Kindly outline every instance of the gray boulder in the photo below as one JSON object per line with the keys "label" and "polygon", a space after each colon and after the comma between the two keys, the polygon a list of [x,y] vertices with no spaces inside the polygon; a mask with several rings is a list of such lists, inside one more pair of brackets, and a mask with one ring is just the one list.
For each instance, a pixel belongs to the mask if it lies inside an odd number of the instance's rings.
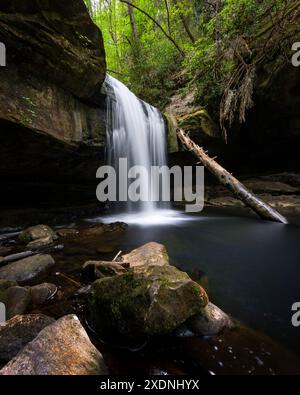
{"label": "gray boulder", "polygon": [[42,304],[53,297],[56,293],[57,291],[57,287],[55,284],[47,283],[43,283],[29,288],[30,289],[31,303],[34,305],[38,305]]}
{"label": "gray boulder", "polygon": [[164,245],[154,242],[150,242],[130,252],[129,254],[123,255],[122,259],[124,263],[125,262],[130,264],[130,267],[133,267],[145,265],[150,265],[163,266],[169,264],[169,259],[167,251]]}
{"label": "gray boulder", "polygon": [[17,282],[13,281],[0,279],[0,299],[2,294],[5,291],[9,288],[15,286],[17,286]]}
{"label": "gray boulder", "polygon": [[5,323],[6,324],[0,327],[0,361],[4,362],[8,362],[17,355],[17,354],[24,346],[35,338],[42,329],[56,321],[54,319],[44,315],[40,314],[29,314],[27,315],[18,315],[12,318]]}
{"label": "gray boulder", "polygon": [[217,335],[221,332],[226,328],[230,329],[234,327],[234,324],[230,317],[219,308],[213,304],[209,302],[208,305],[201,309],[200,313],[190,318],[187,322],[187,326],[196,334],[203,336],[212,336]]}
{"label": "gray boulder", "polygon": [[0,301],[5,304],[6,310],[6,319],[9,319],[17,315],[21,315],[25,313],[30,305],[31,299],[30,291],[23,287],[18,286],[14,286],[9,288],[1,294]]}
{"label": "gray boulder", "polygon": [[68,315],[58,320],[41,331],[34,340],[29,343],[6,365],[0,371],[0,375],[101,375],[109,373],[101,354],[90,341],[88,336],[77,317],[73,315]]}
{"label": "gray boulder", "polygon": [[28,283],[37,279],[45,275],[52,268],[55,263],[53,259],[50,255],[36,255],[18,261],[7,265],[1,268],[0,269],[0,279],[8,280],[12,281],[16,281],[21,284]]}

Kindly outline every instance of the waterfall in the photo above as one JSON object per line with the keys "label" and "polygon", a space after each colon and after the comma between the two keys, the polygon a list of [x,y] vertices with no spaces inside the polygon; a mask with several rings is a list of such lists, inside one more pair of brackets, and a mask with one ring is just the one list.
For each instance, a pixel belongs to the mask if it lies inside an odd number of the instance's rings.
{"label": "waterfall", "polygon": [[[134,166],[143,166],[150,176],[140,180],[143,190],[147,191],[149,196],[160,196],[159,191],[159,185],[152,181],[150,177],[151,166],[160,166],[167,165],[166,134],[165,126],[163,118],[160,112],[154,107],[136,97],[124,84],[110,76],[106,76],[106,84],[111,92],[107,97],[107,143],[108,164],[112,166],[118,173],[119,161],[120,158],[127,158],[128,169]],[[163,205],[150,199],[148,201],[135,203],[128,201],[123,208],[126,212],[135,211],[151,214]]]}

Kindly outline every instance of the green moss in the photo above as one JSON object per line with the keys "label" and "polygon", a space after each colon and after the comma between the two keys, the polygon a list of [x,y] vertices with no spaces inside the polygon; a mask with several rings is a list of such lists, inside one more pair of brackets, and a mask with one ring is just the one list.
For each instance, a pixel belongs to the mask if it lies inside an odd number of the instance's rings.
{"label": "green moss", "polygon": [[32,241],[32,239],[29,233],[27,232],[22,232],[19,236],[19,240],[22,242],[27,244]]}
{"label": "green moss", "polygon": [[178,123],[180,127],[186,130],[199,130],[203,132],[207,135],[211,137],[219,137],[218,129],[216,125],[210,116],[206,109],[202,108],[198,110],[179,119]]}

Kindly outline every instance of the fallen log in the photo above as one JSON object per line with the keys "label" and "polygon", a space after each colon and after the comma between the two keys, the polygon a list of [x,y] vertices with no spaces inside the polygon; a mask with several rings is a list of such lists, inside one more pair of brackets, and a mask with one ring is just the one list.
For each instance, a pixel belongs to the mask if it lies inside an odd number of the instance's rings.
{"label": "fallen log", "polygon": [[28,251],[24,251],[26,252],[22,252],[14,254],[4,257],[0,257],[0,265],[5,264],[19,260],[26,258],[30,256],[38,254],[36,252]]}
{"label": "fallen log", "polygon": [[259,215],[262,219],[269,220],[286,224],[288,223],[287,219],[269,205],[258,198],[252,193],[239,181],[231,174],[213,159],[209,157],[205,151],[192,140],[190,138],[182,129],[178,129],[177,134],[183,145],[194,154],[211,173],[216,176],[220,183],[232,192],[235,196]]}
{"label": "fallen log", "polygon": [[2,241],[10,239],[15,237],[19,235],[22,232],[14,232],[12,233],[7,233],[0,235],[0,241]]}

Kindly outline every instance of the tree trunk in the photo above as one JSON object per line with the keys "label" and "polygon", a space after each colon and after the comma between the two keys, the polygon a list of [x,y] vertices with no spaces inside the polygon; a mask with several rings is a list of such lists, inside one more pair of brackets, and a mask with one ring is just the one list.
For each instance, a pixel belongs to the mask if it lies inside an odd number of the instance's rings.
{"label": "tree trunk", "polygon": [[137,30],[136,25],[134,13],[133,9],[133,5],[129,4],[128,5],[128,9],[130,20],[130,21],[132,32],[133,37],[135,42],[137,42],[138,38]]}
{"label": "tree trunk", "polygon": [[165,6],[167,14],[168,28],[169,35],[171,35],[171,29],[170,14],[170,10],[168,0],[165,0]]}
{"label": "tree trunk", "polygon": [[120,0],[120,2],[131,6],[139,11],[149,18],[162,32],[173,44],[181,55],[183,57],[185,57],[185,53],[184,52],[181,48],[176,42],[173,38],[174,37],[170,36],[162,26],[162,25],[158,23],[159,22],[148,13],[144,10],[132,3],[126,0]]}
{"label": "tree trunk", "polygon": [[259,215],[262,219],[280,222],[286,224],[288,223],[287,219],[270,206],[255,196],[240,182],[235,177],[222,167],[214,160],[207,155],[203,149],[192,141],[183,130],[179,129],[177,132],[179,138],[183,144],[185,146],[199,158],[203,164],[211,173],[217,177],[221,184],[222,184],[227,188],[239,199]]}
{"label": "tree trunk", "polygon": [[[188,19],[184,14],[180,13],[179,15],[182,22],[184,28],[192,43],[195,44],[196,41],[194,36],[190,28]],[[178,4],[178,0],[173,0],[173,4],[176,5]]]}
{"label": "tree trunk", "polygon": [[187,19],[184,15],[181,14],[180,17],[186,32],[190,39],[193,44],[195,44],[195,38],[192,33],[190,29],[188,20]]}

